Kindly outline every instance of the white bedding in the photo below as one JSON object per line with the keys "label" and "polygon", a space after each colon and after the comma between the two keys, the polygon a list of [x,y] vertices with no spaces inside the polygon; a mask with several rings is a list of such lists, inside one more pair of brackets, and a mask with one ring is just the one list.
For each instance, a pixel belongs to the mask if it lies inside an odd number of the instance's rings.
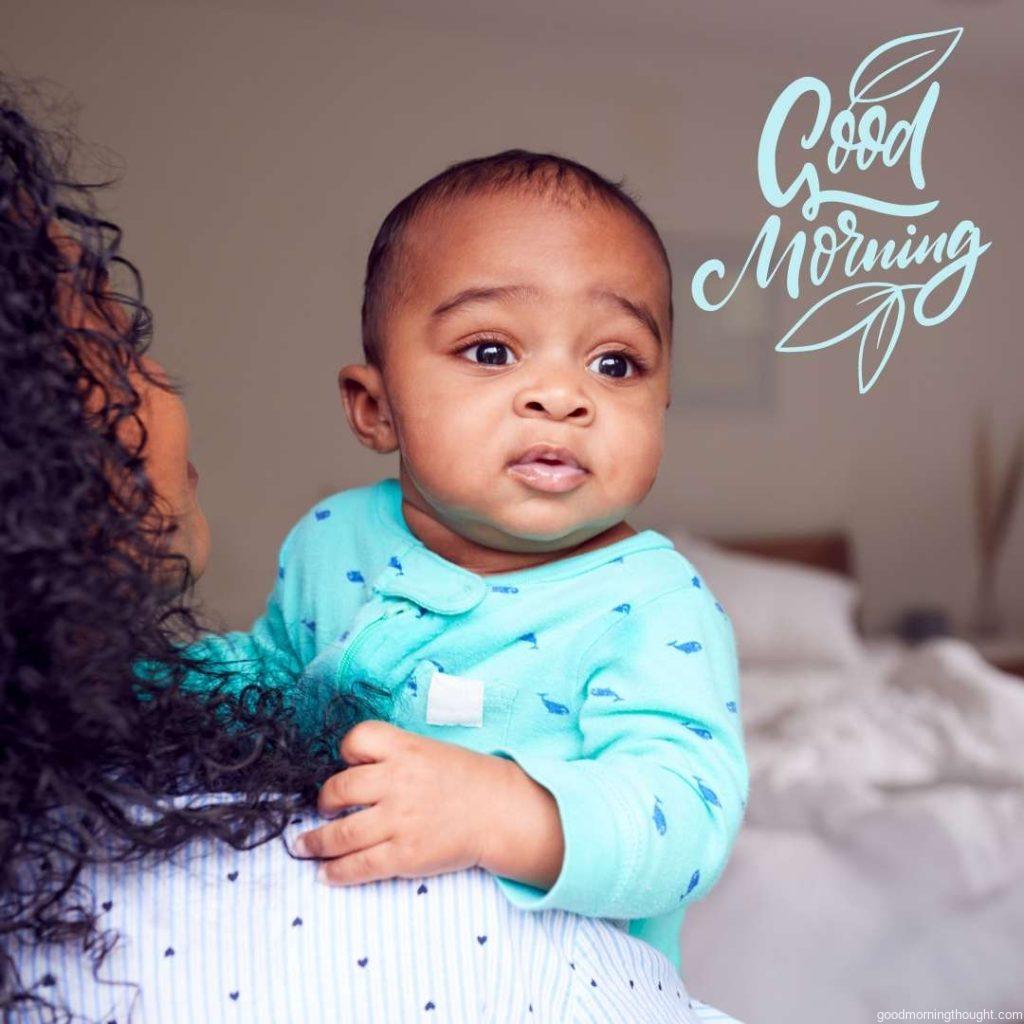
{"label": "white bedding", "polygon": [[890,645],[864,653],[858,665],[840,669],[746,669],[740,682],[752,783],[747,818],[730,865],[709,898],[689,911],[683,937],[685,977],[693,989],[744,1019],[765,1024],[873,1022],[880,1011],[906,1009],[1024,1009],[1024,682],[996,671],[960,640],[941,640],[909,652]]}

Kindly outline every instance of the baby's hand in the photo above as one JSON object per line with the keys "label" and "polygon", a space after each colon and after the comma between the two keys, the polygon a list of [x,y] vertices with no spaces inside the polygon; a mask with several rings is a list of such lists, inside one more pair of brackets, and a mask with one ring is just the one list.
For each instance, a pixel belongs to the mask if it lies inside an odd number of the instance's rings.
{"label": "baby's hand", "polygon": [[328,779],[321,789],[317,809],[326,817],[358,805],[365,807],[302,835],[295,845],[299,856],[326,858],[320,868],[321,881],[338,884],[353,884],[382,879],[431,875],[482,865],[501,809],[507,808],[517,766],[513,762],[414,734],[382,721],[369,720],[350,728],[340,746],[341,757],[350,767]]}

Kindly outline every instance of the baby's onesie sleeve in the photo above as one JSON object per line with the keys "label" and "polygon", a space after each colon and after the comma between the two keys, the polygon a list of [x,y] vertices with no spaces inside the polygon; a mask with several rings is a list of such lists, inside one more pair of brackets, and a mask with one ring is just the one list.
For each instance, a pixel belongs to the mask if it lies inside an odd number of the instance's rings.
{"label": "baby's onesie sleeve", "polygon": [[673,911],[708,892],[724,868],[746,806],[748,778],[738,706],[738,665],[731,623],[696,576],[691,584],[629,607],[623,605],[617,621],[602,632],[585,651],[580,661],[582,754],[578,760],[565,761],[511,748],[492,752],[510,758],[555,797],[563,826],[566,850],[560,876],[547,892],[506,878],[497,879],[512,903],[523,909],[557,908],[596,917],[649,918]]}
{"label": "baby's onesie sleeve", "polygon": [[294,684],[315,653],[311,637],[304,637],[299,608],[301,552],[300,523],[290,531],[279,551],[275,582],[267,600],[264,612],[256,619],[250,630],[208,635],[187,648],[185,655],[201,663],[186,679],[185,687],[205,693],[217,686],[225,693],[237,693],[247,684],[258,682],[264,685],[275,685],[285,689]]}

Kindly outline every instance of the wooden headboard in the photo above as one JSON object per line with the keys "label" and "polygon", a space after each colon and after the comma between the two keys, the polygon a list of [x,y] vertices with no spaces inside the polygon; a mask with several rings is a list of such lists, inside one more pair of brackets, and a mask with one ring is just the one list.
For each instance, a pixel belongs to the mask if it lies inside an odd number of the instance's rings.
{"label": "wooden headboard", "polygon": [[852,546],[846,534],[839,531],[828,531],[820,533],[751,537],[720,537],[710,538],[714,543],[731,550],[771,558],[795,562],[850,577],[855,577],[855,568],[852,555]]}

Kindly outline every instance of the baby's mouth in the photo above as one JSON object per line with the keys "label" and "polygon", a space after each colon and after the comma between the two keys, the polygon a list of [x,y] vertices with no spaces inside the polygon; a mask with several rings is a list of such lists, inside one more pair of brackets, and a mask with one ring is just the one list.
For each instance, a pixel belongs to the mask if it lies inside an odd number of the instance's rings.
{"label": "baby's mouth", "polygon": [[571,451],[563,447],[545,444],[533,445],[508,465],[508,473],[532,489],[553,493],[563,493],[579,487],[589,474],[579,463]]}

